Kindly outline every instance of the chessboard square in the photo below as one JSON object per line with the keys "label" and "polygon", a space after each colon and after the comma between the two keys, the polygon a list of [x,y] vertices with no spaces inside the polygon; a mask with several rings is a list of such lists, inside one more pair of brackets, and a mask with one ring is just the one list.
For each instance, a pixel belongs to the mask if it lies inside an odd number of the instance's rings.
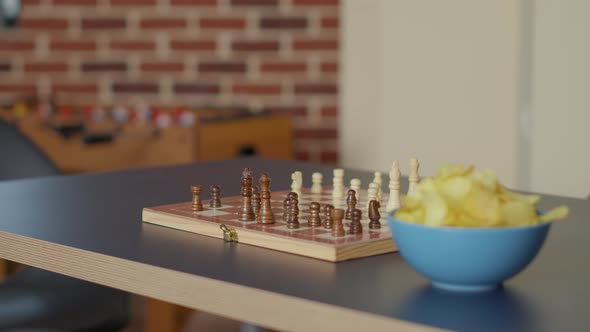
{"label": "chessboard square", "polygon": [[295,234],[293,234],[293,236],[298,237],[312,237],[328,233],[330,231],[320,227],[309,227],[310,226],[304,225],[300,225],[303,226],[307,226],[307,227],[302,227],[300,228],[301,230]]}
{"label": "chessboard square", "polygon": [[212,209],[206,209],[206,210],[195,212],[192,213],[195,215],[212,217],[216,217],[226,215],[231,213],[222,210]]}
{"label": "chessboard square", "polygon": [[238,218],[238,214],[236,213],[230,213],[226,214],[217,216],[216,217],[223,220],[239,220]]}
{"label": "chessboard square", "polygon": [[281,222],[279,223],[276,222],[272,224],[265,224],[251,223],[245,224],[245,228],[250,229],[266,232],[275,227],[279,227],[285,224]]}

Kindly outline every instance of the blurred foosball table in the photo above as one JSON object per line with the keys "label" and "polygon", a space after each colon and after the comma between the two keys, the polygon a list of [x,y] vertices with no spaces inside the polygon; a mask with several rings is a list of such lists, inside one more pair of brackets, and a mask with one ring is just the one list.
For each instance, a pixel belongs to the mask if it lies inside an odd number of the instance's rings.
{"label": "blurred foosball table", "polygon": [[79,123],[61,123],[58,127],[41,121],[38,117],[28,116],[18,120],[16,124],[22,133],[28,137],[65,173],[71,173],[118,170],[132,168],[161,166],[198,161],[219,160],[251,155],[291,160],[293,153],[291,122],[288,116],[266,114],[260,115],[228,114],[221,116],[213,116],[211,111],[194,111],[197,116],[194,125],[187,127],[172,125],[166,128],[157,128],[151,124],[118,124],[114,122],[106,122],[86,124],[82,130]]}

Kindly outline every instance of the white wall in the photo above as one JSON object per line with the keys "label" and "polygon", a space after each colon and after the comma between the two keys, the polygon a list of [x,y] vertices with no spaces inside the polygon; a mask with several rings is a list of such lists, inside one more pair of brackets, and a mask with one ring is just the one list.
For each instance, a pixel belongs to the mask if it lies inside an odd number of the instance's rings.
{"label": "white wall", "polygon": [[344,0],[343,5],[343,75],[341,100],[342,116],[340,120],[342,161],[346,167],[387,170],[392,160],[399,159],[407,175],[407,160],[414,155],[421,160],[423,174],[432,174],[442,162],[460,162],[496,169],[503,183],[513,187],[518,185],[519,149],[518,122],[521,99],[521,28],[522,21],[521,2],[512,0],[445,0]]}
{"label": "white wall", "polygon": [[535,0],[533,40],[532,93],[532,115],[531,188],[535,191],[582,197],[590,195],[590,150],[587,146],[590,142],[590,0]]}

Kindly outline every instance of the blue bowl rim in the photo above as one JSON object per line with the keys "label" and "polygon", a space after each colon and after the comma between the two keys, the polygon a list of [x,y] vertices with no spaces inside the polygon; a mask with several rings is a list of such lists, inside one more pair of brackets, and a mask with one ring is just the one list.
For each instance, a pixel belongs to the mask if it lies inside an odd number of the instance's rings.
{"label": "blue bowl rim", "polygon": [[[547,227],[551,225],[553,221],[552,220],[540,222],[540,223],[532,225],[513,226],[497,227],[475,227],[453,226],[437,226],[413,223],[401,220],[394,217],[393,215],[397,209],[389,212],[387,214],[388,219],[390,219],[396,222],[401,223],[410,227],[414,227],[424,229],[428,229],[439,230],[449,232],[495,232],[500,232],[521,231]],[[536,212],[540,215],[545,213],[538,211]]]}

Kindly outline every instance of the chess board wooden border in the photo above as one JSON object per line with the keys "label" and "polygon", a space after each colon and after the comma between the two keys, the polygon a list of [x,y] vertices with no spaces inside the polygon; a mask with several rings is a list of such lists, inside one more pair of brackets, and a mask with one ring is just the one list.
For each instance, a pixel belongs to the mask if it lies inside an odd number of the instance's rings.
{"label": "chess board wooden border", "polygon": [[[237,242],[304,256],[332,262],[336,262],[388,253],[398,251],[392,237],[368,241],[352,241],[339,244],[324,243],[269,233],[260,230],[244,228],[235,228],[237,235]],[[143,208],[142,220],[145,222],[175,229],[191,232],[216,238],[224,239],[224,232],[220,227],[220,223],[200,220],[192,216],[169,212],[173,210],[165,206]],[[388,223],[383,220],[386,216],[382,216],[382,223]],[[366,228],[363,232],[370,232]]]}

